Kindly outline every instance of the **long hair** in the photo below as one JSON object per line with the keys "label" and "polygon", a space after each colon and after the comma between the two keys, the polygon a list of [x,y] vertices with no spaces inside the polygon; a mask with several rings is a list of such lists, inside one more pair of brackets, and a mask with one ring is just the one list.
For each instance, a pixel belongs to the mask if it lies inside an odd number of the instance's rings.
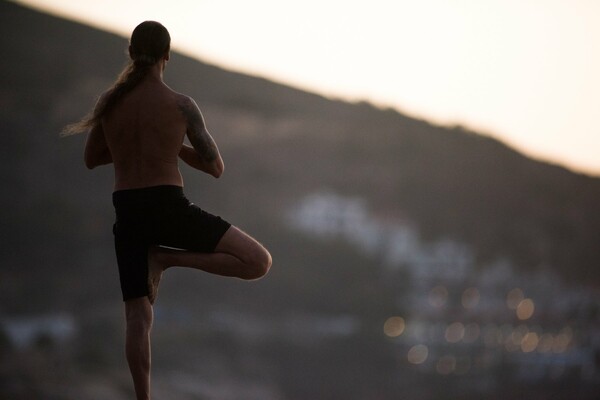
{"label": "long hair", "polygon": [[155,21],[145,21],[138,25],[132,32],[129,49],[130,60],[115,82],[100,99],[93,110],[79,122],[66,126],[61,133],[62,137],[86,131],[100,123],[103,116],[110,112],[123,96],[129,92],[141,82],[150,70],[170,49],[170,43],[171,39],[168,31],[163,25]]}

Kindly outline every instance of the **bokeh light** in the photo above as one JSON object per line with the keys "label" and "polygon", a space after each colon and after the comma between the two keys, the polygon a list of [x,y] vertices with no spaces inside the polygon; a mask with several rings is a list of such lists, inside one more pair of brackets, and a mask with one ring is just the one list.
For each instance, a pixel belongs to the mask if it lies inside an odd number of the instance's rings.
{"label": "bokeh light", "polygon": [[552,351],[555,353],[561,353],[565,352],[568,348],[571,342],[572,338],[572,332],[571,328],[567,327],[560,331],[560,333],[554,337],[554,340],[552,344]]}
{"label": "bokeh light", "polygon": [[465,309],[472,309],[476,307],[479,303],[480,299],[480,294],[478,288],[472,287],[467,289],[463,292],[461,300],[462,304]]}
{"label": "bokeh light", "polygon": [[443,375],[447,375],[455,371],[456,367],[456,359],[454,356],[450,355],[445,355],[439,359],[436,365],[436,368],[437,372]]}
{"label": "bokeh light", "polygon": [[429,293],[429,297],[428,297],[430,305],[436,308],[441,308],[446,304],[448,296],[448,291],[445,286],[439,285],[432,289]]}
{"label": "bokeh light", "polygon": [[405,322],[403,318],[399,316],[394,316],[387,319],[384,324],[384,332],[386,336],[391,337],[396,337],[401,336],[405,329]]}
{"label": "bokeh light", "polygon": [[528,332],[523,338],[521,342],[521,350],[526,353],[533,352],[537,347],[539,342],[539,338],[537,333],[533,332]]}
{"label": "bokeh light", "polygon": [[445,333],[445,339],[450,343],[456,343],[463,339],[465,332],[465,328],[463,324],[459,322],[455,322],[447,326]]}
{"label": "bokeh light", "polygon": [[534,303],[532,299],[526,298],[528,299],[523,299],[518,305],[516,309],[517,317],[521,320],[526,320],[532,317],[535,309],[535,307]]}
{"label": "bokeh light", "polygon": [[413,346],[409,349],[407,357],[409,362],[413,364],[421,364],[427,360],[429,352],[428,347],[422,344]]}
{"label": "bokeh light", "polygon": [[538,352],[543,353],[548,353],[552,351],[553,346],[554,342],[554,338],[552,334],[548,333],[545,333],[540,336],[537,348]]}

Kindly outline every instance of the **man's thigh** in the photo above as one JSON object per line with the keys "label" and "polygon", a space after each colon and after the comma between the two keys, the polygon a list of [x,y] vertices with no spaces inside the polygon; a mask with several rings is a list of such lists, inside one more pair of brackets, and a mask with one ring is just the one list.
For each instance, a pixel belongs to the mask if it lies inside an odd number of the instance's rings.
{"label": "man's thigh", "polygon": [[229,254],[241,259],[242,261],[251,262],[256,259],[264,257],[266,250],[260,243],[240,229],[232,225],[225,233],[215,248],[215,252],[224,253]]}

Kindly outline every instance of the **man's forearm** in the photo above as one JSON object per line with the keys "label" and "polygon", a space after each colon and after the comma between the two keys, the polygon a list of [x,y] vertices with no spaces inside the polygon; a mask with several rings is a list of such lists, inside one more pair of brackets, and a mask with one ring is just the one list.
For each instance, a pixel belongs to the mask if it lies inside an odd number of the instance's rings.
{"label": "man's forearm", "polygon": [[84,157],[85,165],[90,169],[97,167],[97,166],[109,164],[113,162],[112,155],[107,145],[101,125],[99,124],[91,129],[88,135],[84,151]]}
{"label": "man's forearm", "polygon": [[94,154],[89,150],[86,151],[84,155],[84,160],[86,165],[90,170],[98,166],[109,164],[113,162],[112,155],[108,149],[107,149],[101,153]]}
{"label": "man's forearm", "polygon": [[208,161],[200,157],[194,148],[186,144],[183,144],[179,154],[179,156],[185,163],[194,168],[202,171],[215,177],[216,178],[220,177],[223,172],[224,168],[223,162],[217,150],[216,158],[211,161]]}

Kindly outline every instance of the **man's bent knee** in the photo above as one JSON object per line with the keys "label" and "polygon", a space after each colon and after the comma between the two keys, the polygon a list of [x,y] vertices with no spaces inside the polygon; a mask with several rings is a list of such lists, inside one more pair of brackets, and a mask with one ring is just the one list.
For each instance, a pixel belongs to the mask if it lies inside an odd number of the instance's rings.
{"label": "man's bent knee", "polygon": [[266,275],[269,271],[271,267],[272,263],[272,258],[269,252],[261,246],[256,250],[248,262],[250,270],[247,277],[248,280],[253,280],[258,279]]}
{"label": "man's bent knee", "polygon": [[252,280],[260,278],[267,274],[272,264],[272,259],[270,253],[259,243],[254,239],[236,227],[232,226],[225,234],[214,251],[233,255],[242,261],[244,265],[244,269],[241,273],[239,277],[248,280]]}
{"label": "man's bent knee", "polygon": [[257,278],[260,278],[266,275],[269,271],[271,267],[272,263],[272,258],[270,254],[267,250],[263,248],[263,251],[257,263],[257,267],[256,270],[257,274]]}

